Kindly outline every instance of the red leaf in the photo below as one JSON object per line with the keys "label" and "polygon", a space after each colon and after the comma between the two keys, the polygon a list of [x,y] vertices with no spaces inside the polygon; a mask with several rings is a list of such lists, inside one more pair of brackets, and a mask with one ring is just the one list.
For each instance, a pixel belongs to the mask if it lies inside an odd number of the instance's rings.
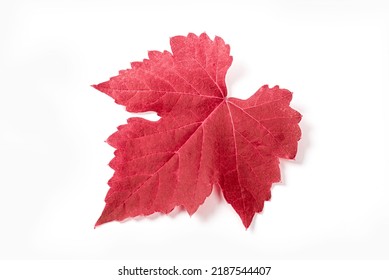
{"label": "red leaf", "polygon": [[230,49],[219,36],[212,40],[204,33],[199,36],[193,35],[171,37],[172,53],[153,51],[148,52],[149,59],[131,64],[132,69],[120,71],[119,75],[93,87],[113,97],[116,103],[124,105],[129,112],[155,111],[161,117],[159,121],[153,122],[140,118],[129,118],[127,124],[119,126],[117,132],[110,136],[107,142],[115,148],[115,158],[109,163],[115,172],[109,183],[110,188],[106,197],[106,206],[95,226],[115,220],[121,221],[127,218],[142,215],[149,215],[155,212],[169,213],[177,206],[183,206],[191,216],[211,193],[213,185],[219,186],[226,200],[237,212],[246,228],[250,225],[254,214],[262,211],[265,201],[270,199],[272,183],[280,181],[279,158],[294,159],[297,149],[297,142],[302,134],[298,125],[302,115],[288,106],[293,95],[290,91],[277,87],[271,88],[264,86],[248,99],[227,98],[225,75],[232,62],[232,58],[229,54]]}

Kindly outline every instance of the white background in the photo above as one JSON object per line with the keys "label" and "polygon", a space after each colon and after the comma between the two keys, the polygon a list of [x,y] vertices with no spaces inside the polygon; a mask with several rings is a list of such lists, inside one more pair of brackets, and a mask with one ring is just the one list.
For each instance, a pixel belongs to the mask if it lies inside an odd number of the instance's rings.
{"label": "white background", "polygon": [[[181,1],[1,1],[0,9],[0,259],[301,259],[389,259],[388,113],[389,55],[389,5],[384,1],[212,1],[195,1],[185,4]],[[122,223],[113,222],[95,229],[94,224],[103,209],[108,180],[113,172],[107,165],[113,156],[113,149],[103,141],[131,116],[110,98],[90,87],[117,74],[120,69],[128,68],[131,61],[139,61],[146,57],[148,50],[170,50],[169,37],[193,32],[198,34],[205,31],[211,36],[219,35],[230,45],[234,61],[227,75],[229,95],[246,99],[264,84],[279,85],[294,92],[292,106],[303,114],[302,127],[303,135],[296,160],[281,162],[283,183],[274,185],[271,202],[267,202],[263,213],[256,216],[251,227],[246,231],[233,209],[217,194],[212,195],[191,218],[184,212],[175,211],[169,216],[154,215],[148,218],[139,218]]]}

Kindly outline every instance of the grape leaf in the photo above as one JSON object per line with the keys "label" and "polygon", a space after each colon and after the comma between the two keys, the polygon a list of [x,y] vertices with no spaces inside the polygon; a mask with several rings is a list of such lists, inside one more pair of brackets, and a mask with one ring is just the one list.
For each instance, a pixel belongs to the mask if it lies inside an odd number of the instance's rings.
{"label": "grape leaf", "polygon": [[288,106],[293,95],[290,91],[277,87],[263,86],[248,99],[227,98],[225,75],[232,62],[229,45],[225,44],[222,38],[216,36],[213,41],[204,33],[199,36],[190,33],[186,36],[175,36],[170,41],[172,52],[149,51],[147,59],[142,62],[133,62],[130,69],[120,71],[119,75],[93,87],[112,97],[116,103],[125,106],[127,111],[132,112],[154,111],[161,117],[156,123],[142,118],[129,118],[127,124],[119,126],[117,131],[108,138],[107,142],[116,149],[114,158],[109,164],[115,173],[108,183],[110,188],[105,199],[106,205],[95,226],[115,220],[120,221],[130,217],[149,215],[156,212],[168,213],[178,206],[183,206],[191,216],[210,194],[215,185],[221,188],[224,198],[237,211],[246,229],[251,224],[254,214],[262,211],[265,201],[270,200],[272,183],[280,181],[279,158],[293,159],[297,151],[297,143],[302,134],[298,125],[302,115]]}

